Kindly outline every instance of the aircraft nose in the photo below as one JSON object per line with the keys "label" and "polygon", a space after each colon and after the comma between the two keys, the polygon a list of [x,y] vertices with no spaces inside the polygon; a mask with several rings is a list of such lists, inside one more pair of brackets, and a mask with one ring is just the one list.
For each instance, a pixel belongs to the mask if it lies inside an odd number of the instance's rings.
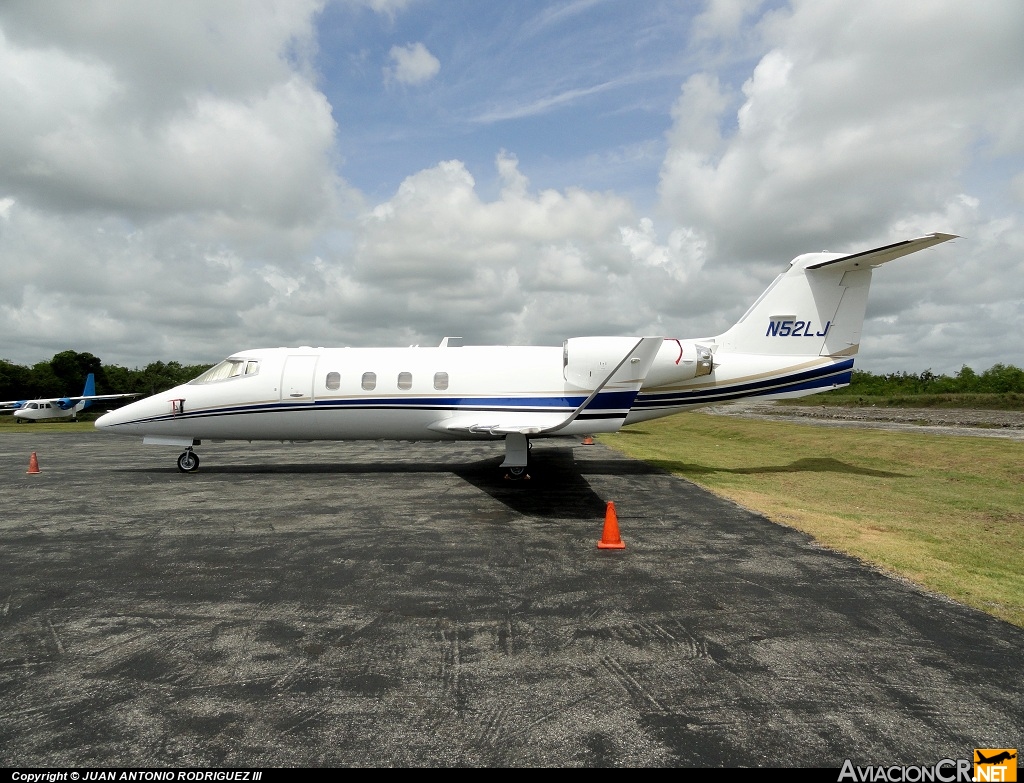
{"label": "aircraft nose", "polygon": [[124,411],[131,406],[125,406],[122,408],[105,413],[95,420],[94,424],[97,429],[106,429],[119,424],[123,423],[130,418]]}

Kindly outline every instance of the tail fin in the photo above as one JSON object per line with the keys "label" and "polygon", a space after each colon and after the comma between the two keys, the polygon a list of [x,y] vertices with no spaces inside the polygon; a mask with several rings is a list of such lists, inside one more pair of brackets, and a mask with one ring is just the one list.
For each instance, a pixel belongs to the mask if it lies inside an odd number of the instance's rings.
{"label": "tail fin", "polygon": [[955,238],[951,234],[934,233],[925,236],[850,255],[831,253],[812,253],[799,256],[790,262],[790,268],[778,277],[736,324],[716,340],[722,351],[748,354],[822,356],[838,357],[855,355],[858,351],[866,307],[872,269],[884,263]]}
{"label": "tail fin", "polygon": [[[93,373],[89,373],[87,376],[82,396],[85,397],[95,396],[96,393],[95,388],[95,378]],[[87,399],[82,401],[81,409],[85,409],[91,405],[91,401]]]}

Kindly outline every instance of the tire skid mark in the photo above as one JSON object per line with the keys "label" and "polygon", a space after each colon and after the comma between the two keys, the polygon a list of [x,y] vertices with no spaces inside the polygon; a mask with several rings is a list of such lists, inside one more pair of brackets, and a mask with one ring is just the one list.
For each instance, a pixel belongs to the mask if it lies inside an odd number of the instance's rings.
{"label": "tire skid mark", "polygon": [[477,737],[477,743],[491,747],[496,747],[507,732],[505,719],[508,709],[506,705],[501,705],[486,712],[481,716],[480,731]]}
{"label": "tire skid mark", "polygon": [[66,725],[80,719],[83,714],[100,714],[105,710],[111,710],[120,705],[131,701],[135,696],[125,693],[120,693],[108,698],[98,695],[92,695],[81,701],[74,701],[70,698],[60,701],[54,701],[41,706],[27,708],[11,713],[7,713],[5,717],[16,717],[20,723],[35,718],[43,718],[39,722],[26,725],[25,729],[35,732],[57,723]]}
{"label": "tire skid mark", "polygon": [[679,644],[679,640],[665,628],[656,622],[650,621],[642,621],[637,625],[648,632],[652,638],[670,645],[675,645]]}
{"label": "tire skid mark", "polygon": [[327,708],[319,708],[311,711],[299,720],[290,726],[281,730],[281,735],[286,735],[296,731],[301,727],[306,724],[327,713]]}
{"label": "tire skid mark", "polygon": [[49,618],[45,618],[45,623],[56,648],[58,655],[64,655],[66,652],[64,645],[60,637]]}
{"label": "tire skid mark", "polygon": [[464,711],[466,704],[466,698],[462,684],[463,668],[461,642],[458,624],[449,631],[441,629],[442,645],[442,686],[445,693],[449,694],[455,703],[454,709],[460,714]]}
{"label": "tire skid mark", "polygon": [[99,658],[111,650],[117,648],[132,644],[140,639],[149,635],[149,631],[140,631],[127,637],[115,639],[108,644],[91,652],[90,655],[95,658]]}
{"label": "tire skid mark", "polygon": [[244,679],[237,679],[192,685],[179,685],[185,690],[194,692],[223,689],[229,690],[235,688],[241,688],[259,685],[272,684],[275,679],[280,679],[273,676],[264,676]]}
{"label": "tire skid mark", "polygon": [[582,696],[560,703],[533,720],[519,728],[513,731],[506,729],[506,736],[510,739],[520,739],[527,735],[533,728],[554,718],[562,718],[568,710],[584,702],[594,702],[594,694],[587,694]]}
{"label": "tire skid mark", "polygon": [[653,707],[657,712],[668,715],[672,712],[657,700],[653,695],[649,693],[643,685],[625,670],[619,662],[610,656],[603,656],[600,663],[614,676],[630,696]]}
{"label": "tire skid mark", "polygon": [[306,665],[306,660],[300,660],[283,675],[278,678],[272,685],[273,688],[277,690],[285,690],[295,678],[296,673]]}
{"label": "tire skid mark", "polygon": [[655,627],[661,628],[668,635],[672,637],[680,648],[689,652],[691,658],[713,660],[708,648],[708,643],[706,639],[694,634],[684,625],[677,621],[673,623],[674,634],[655,623]]}

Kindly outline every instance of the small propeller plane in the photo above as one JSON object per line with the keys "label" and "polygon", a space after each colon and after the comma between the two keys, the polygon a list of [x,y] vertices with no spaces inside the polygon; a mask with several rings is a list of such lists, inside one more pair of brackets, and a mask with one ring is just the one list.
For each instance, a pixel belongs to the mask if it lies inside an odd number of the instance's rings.
{"label": "small propeller plane", "polygon": [[31,400],[0,401],[0,412],[11,413],[19,420],[35,421],[51,419],[70,418],[77,420],[78,414],[98,401],[130,398],[142,396],[142,393],[132,393],[95,395],[95,378],[93,373],[88,373],[82,395],[70,397],[42,398]]}
{"label": "small propeller plane", "polygon": [[623,426],[700,407],[748,398],[770,399],[799,397],[848,385],[859,346],[873,268],[957,237],[936,233],[854,254],[812,253],[797,256],[733,327],[717,336],[689,340],[662,336],[569,338],[560,346],[460,346],[447,337],[436,347],[382,348],[269,348],[238,351],[190,382],[102,415],[94,426],[108,432],[142,436],[144,443],[181,447],[178,469],[189,474],[199,468],[199,458],[193,449],[204,440],[504,440],[506,475],[513,479],[525,476],[531,439],[614,432]]}

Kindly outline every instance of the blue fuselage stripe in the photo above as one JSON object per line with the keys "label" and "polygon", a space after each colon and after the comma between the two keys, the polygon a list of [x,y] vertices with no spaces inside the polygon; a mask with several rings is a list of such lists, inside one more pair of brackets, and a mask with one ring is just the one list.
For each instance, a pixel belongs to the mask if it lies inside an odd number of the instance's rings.
{"label": "blue fuselage stripe", "polygon": [[[530,397],[437,397],[326,399],[303,402],[278,401],[263,403],[200,408],[190,411],[186,405],[184,412],[164,414],[129,422],[135,424],[147,422],[173,421],[283,412],[358,411],[383,410],[417,412],[429,411],[442,412],[532,413],[569,415],[583,404],[587,395],[576,396]],[[636,397],[635,391],[600,392],[581,413],[578,418],[587,420],[624,418]]]}
{"label": "blue fuselage stripe", "polygon": [[633,406],[635,410],[653,409],[683,405],[693,405],[751,397],[821,388],[849,384],[852,374],[853,360],[849,359],[820,368],[747,383],[688,391],[638,395]]}

